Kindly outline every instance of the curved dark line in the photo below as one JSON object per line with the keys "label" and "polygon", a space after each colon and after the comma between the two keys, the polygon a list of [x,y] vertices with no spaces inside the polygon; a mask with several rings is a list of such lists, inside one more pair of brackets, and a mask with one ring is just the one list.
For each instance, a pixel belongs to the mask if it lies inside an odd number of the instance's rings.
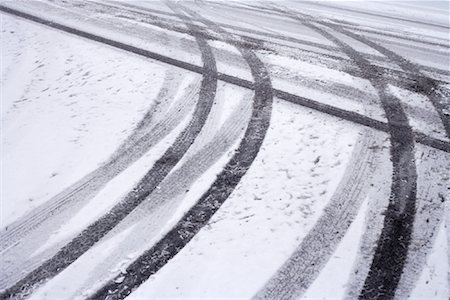
{"label": "curved dark line", "polygon": [[367,38],[360,35],[344,29],[340,26],[336,26],[342,33],[368,45],[384,55],[390,60],[391,60],[397,64],[405,71],[416,75],[412,77],[416,85],[417,91],[427,96],[437,112],[443,124],[447,137],[450,137],[450,114],[446,114],[445,111],[450,109],[450,105],[443,102],[448,98],[441,97],[438,92],[439,90],[438,85],[435,80],[425,76],[420,76],[421,66],[415,64],[411,62],[394,52],[374,42]]}
{"label": "curved dark line", "polygon": [[[193,32],[179,26],[173,24],[172,20],[154,15],[154,9],[136,6],[128,3],[114,4],[95,3],[94,5],[98,5],[117,10],[124,7],[129,13],[135,14],[134,18],[121,14],[116,14],[117,18],[132,19],[139,22],[153,25],[162,28],[173,31],[187,34],[200,36],[206,39],[223,41],[222,37],[207,32],[204,27],[199,27],[199,31]],[[336,47],[299,39],[289,40],[291,42],[301,45],[318,48],[328,51],[328,53],[323,53],[311,50],[304,49],[289,45],[241,34],[236,34],[242,39],[235,41],[242,44],[242,47],[250,47],[254,49],[259,49],[280,52],[282,48],[290,49],[284,51],[294,51],[304,53],[304,52],[314,54],[333,59],[347,62],[347,59],[335,54],[340,53],[340,49]],[[255,30],[242,28],[237,26],[225,25],[222,23],[216,23],[217,25],[261,35],[261,32]],[[368,59],[383,63],[387,62],[383,57],[371,54],[362,54]],[[424,70],[426,68],[431,72],[444,75],[448,75],[448,71],[443,70],[431,67],[427,67],[423,66]],[[263,36],[279,38],[283,36],[268,33],[264,33]],[[378,66],[381,68],[390,69],[389,66],[383,67]],[[277,45],[274,49],[273,45]]]}
{"label": "curved dark line", "polygon": [[[402,195],[407,190],[395,181],[401,181],[405,179],[401,174],[397,174],[397,178],[393,177],[392,191],[391,198],[386,213],[383,227],[369,272],[359,297],[360,300],[371,299],[393,299],[406,262],[409,246],[411,242],[411,236],[416,213],[415,209],[416,193],[411,190],[404,200],[394,198]],[[334,29],[352,38],[368,45],[383,54],[396,63],[403,69],[412,73],[420,73],[420,68],[402,57],[370,40],[357,34],[348,31],[340,27]],[[444,109],[443,100],[437,93],[437,88],[436,83],[431,79],[422,77],[418,79],[418,86],[423,89],[438,113],[444,126],[447,136],[450,137],[450,116],[444,114]],[[393,160],[394,166],[394,177],[395,175],[395,163],[400,164],[406,163],[400,155],[397,160]],[[398,202],[405,201],[403,212],[399,208]],[[411,189],[416,188],[417,182],[411,182]],[[409,182],[405,182],[406,187]]]}
{"label": "curved dark line", "polygon": [[[0,5],[0,11],[60,30],[65,32],[79,36],[101,43],[148,58],[152,59],[193,72],[200,74],[204,72],[203,68],[195,65],[153,52],[132,46],[99,36],[47,20],[10,8]],[[370,127],[377,130],[388,132],[388,127],[386,123],[371,118],[353,111],[349,111],[328,105],[317,101],[293,94],[273,88],[274,96],[286,101],[293,103],[342,119],[364,126]],[[417,142],[442,151],[450,153],[450,142],[428,136],[423,133],[415,131],[414,134]],[[219,73],[217,75],[219,80],[242,87],[253,90],[255,89],[254,83],[247,80],[236,77],[227,74]],[[356,75],[359,77],[363,76],[363,72],[359,71]],[[373,66],[377,70],[383,70]]]}
{"label": "curved dark line", "polygon": [[[373,299],[378,297],[387,298],[392,298],[400,278],[401,272],[406,261],[406,255],[414,221],[417,183],[417,175],[414,154],[414,133],[409,125],[407,117],[401,105],[400,100],[389,94],[387,85],[377,73],[375,68],[359,53],[347,44],[343,42],[325,30],[311,23],[315,21],[310,16],[284,11],[286,15],[298,21],[338,45],[355,63],[360,68],[377,91],[388,121],[388,131],[390,135],[391,147],[391,159],[393,166],[393,170],[390,200],[385,218],[384,227],[375,254],[367,280],[367,285],[360,295],[360,299]],[[318,23],[336,30],[344,34],[339,28],[324,22],[316,21]]]}
{"label": "curved dark line", "polygon": [[20,294],[21,296],[29,294],[35,286],[55,276],[66,268],[79,257],[87,251],[111,230],[148,196],[159,184],[180,160],[199,134],[206,120],[213,103],[215,96],[217,84],[217,73],[216,62],[211,49],[205,40],[200,39],[196,39],[201,52],[202,59],[204,66],[203,76],[199,98],[193,116],[188,125],[169,148],[155,163],[151,169],[140,181],[136,186],[122,201],[117,204],[105,215],[90,225],[56,254],[0,295],[0,299],[7,299]]}
{"label": "curved dark line", "polygon": [[[67,26],[47,20],[4,6],[0,4],[0,12],[7,13],[19,17],[72,34],[101,43],[151,59],[193,72],[200,74],[204,73],[203,67],[198,66],[150,51],[129,45],[96,35]],[[274,96],[286,101],[293,103],[339,118],[364,126],[370,127],[377,130],[388,132],[388,127],[386,123],[371,118],[353,111],[348,111],[310,99],[273,88]],[[417,142],[442,151],[450,153],[450,142],[428,136],[424,133],[415,131],[414,134]],[[222,73],[217,73],[217,79],[234,85],[253,90],[255,89],[255,84],[247,80]],[[364,77],[364,72],[361,71],[353,75],[360,77]],[[381,72],[383,69],[373,66],[372,68]],[[393,79],[390,74],[385,74],[388,78]]]}
{"label": "curved dark line", "polygon": [[[201,230],[229,196],[250,167],[260,149],[270,123],[273,94],[269,75],[263,64],[251,50],[238,48],[251,69],[255,82],[255,93],[251,118],[243,138],[235,154],[228,163],[208,190],[199,200],[159,242],[143,254],[127,268],[125,274],[120,274],[95,293],[90,299],[123,299],[152,275],[162,268],[172,258]],[[202,22],[224,35],[229,35],[215,24],[201,18]],[[169,4],[172,9],[177,10],[173,5]]]}
{"label": "curved dark line", "polygon": [[[168,118],[163,121],[154,122],[153,111],[158,106],[152,106],[134,130],[101,166],[86,175],[41,205],[37,207],[19,219],[8,225],[6,229],[0,231],[0,249],[3,250],[16,243],[49,220],[49,215],[53,217],[68,205],[93,198],[109,181],[127,168],[172,131],[181,122],[180,117],[187,109],[186,104],[167,111]],[[157,99],[165,98],[167,94],[167,87],[163,86],[158,95]],[[166,79],[164,84],[168,84]]]}
{"label": "curved dark line", "polygon": [[[389,94],[387,85],[379,76],[371,77],[376,74],[369,63],[360,54],[328,33],[325,33],[342,47],[361,69],[366,71],[367,78],[377,90],[388,121],[391,145],[391,159],[393,166],[393,172],[390,198],[384,221],[384,226],[377,245],[369,273],[359,299],[390,299],[394,296],[406,259],[412,231],[412,225],[414,221],[417,183],[417,176],[414,153],[414,135],[399,99]],[[328,24],[322,24],[344,34],[339,27],[334,27]],[[316,26],[319,31],[327,32]]]}

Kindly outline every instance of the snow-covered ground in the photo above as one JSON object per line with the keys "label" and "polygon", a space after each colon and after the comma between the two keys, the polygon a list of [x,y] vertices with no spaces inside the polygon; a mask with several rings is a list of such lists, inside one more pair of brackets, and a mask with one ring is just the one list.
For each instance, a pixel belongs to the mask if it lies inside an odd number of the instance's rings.
{"label": "snow-covered ground", "polygon": [[0,299],[392,299],[448,299],[450,295],[450,48],[449,2],[440,1],[402,2],[329,1],[44,1],[1,1],[1,170]]}

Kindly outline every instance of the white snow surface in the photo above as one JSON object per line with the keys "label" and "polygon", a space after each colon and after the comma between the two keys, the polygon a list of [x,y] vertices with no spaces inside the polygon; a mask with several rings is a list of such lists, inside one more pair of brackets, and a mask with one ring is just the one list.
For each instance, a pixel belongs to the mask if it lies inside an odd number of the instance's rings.
{"label": "white snow surface", "polygon": [[[1,136],[0,229],[6,231],[10,225],[102,165],[136,129],[139,123],[158,102],[168,72],[178,73],[183,79],[170,87],[176,89],[167,107],[172,110],[189,91],[197,101],[199,93],[188,89],[201,81],[202,75],[69,34],[0,12],[1,32]],[[275,95],[269,129],[255,161],[225,202],[194,238],[161,269],[133,291],[126,299],[251,299],[289,258],[319,219],[335,193],[351,160],[356,141],[366,127],[282,100]],[[369,46],[325,26],[320,27],[349,45],[372,64],[384,68],[380,74],[388,84],[387,93],[399,99],[413,130],[446,145],[450,142],[442,120],[427,95],[419,93],[404,77],[422,75],[439,80],[438,88],[450,95],[450,48],[449,1],[259,1],[180,1],[210,21],[235,27],[222,26],[234,37],[244,34],[262,41],[252,50],[268,69],[273,88],[323,104],[369,117],[376,121],[387,122],[377,91],[337,45],[305,25],[281,15],[274,8],[289,9],[311,15],[366,37],[410,61],[422,74],[407,74],[400,65]],[[114,229],[68,267],[34,291],[29,299],[85,299],[118,274],[126,274],[126,268],[140,255],[165,236],[208,189],[238,148],[249,119],[254,91],[219,80],[213,104],[205,124],[190,148],[176,165],[157,189],[171,190],[176,173],[196,158],[202,163],[203,173],[190,177],[189,187],[152,209],[150,200],[138,206]],[[410,251],[395,299],[448,299],[450,295],[450,267],[449,153],[420,144],[416,139],[414,147],[418,175],[417,212]],[[204,66],[195,36],[145,22],[119,2],[135,6],[134,10],[155,9],[154,14],[186,29],[181,19],[162,1],[1,1],[3,5],[197,66]],[[373,177],[364,179],[371,183],[370,193],[364,197],[346,233],[318,275],[300,299],[346,299],[356,288],[371,262],[363,256],[373,253],[389,198],[392,168],[388,132],[382,143],[370,146],[385,154]],[[172,144],[190,121],[194,109],[193,105],[169,134],[106,184],[87,204],[62,223],[33,253],[31,259],[67,242],[123,199]],[[253,82],[252,70],[234,44],[212,38],[206,41],[215,56],[218,73]],[[234,115],[241,126],[216,159],[204,162],[197,155],[215,139]],[[112,5],[124,13],[96,10],[102,3]],[[281,35],[292,39],[278,39],[272,35]],[[204,24],[196,20],[195,24],[203,28]],[[442,102],[449,108],[448,98]]]}

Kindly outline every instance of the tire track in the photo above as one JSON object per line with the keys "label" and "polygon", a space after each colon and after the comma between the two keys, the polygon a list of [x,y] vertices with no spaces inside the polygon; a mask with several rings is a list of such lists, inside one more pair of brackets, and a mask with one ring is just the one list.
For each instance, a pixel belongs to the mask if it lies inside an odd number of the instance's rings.
{"label": "tire track", "polygon": [[[188,125],[178,137],[174,143],[154,165],[135,187],[121,202],[117,204],[105,215],[86,228],[79,235],[66,245],[56,254],[0,295],[0,299],[5,299],[17,296],[23,297],[32,292],[32,289],[58,274],[89,249],[111,230],[148,196],[161,182],[182,158],[200,132],[206,120],[214,100],[217,84],[217,71],[215,59],[211,49],[204,39],[196,38],[197,42],[200,49],[203,63],[203,76],[199,98],[192,118]],[[187,24],[192,30],[196,30],[195,25]],[[64,26],[52,24],[63,28]],[[77,30],[68,29],[73,32]]]}
{"label": "tire track", "polygon": [[[411,273],[411,264],[414,265],[416,273],[418,268],[422,269],[423,265],[420,266],[416,263],[411,263],[410,256],[426,256],[429,249],[418,247],[414,247],[416,237],[421,239],[421,245],[430,244],[434,234],[433,230],[429,231],[424,234],[420,228],[438,228],[436,222],[439,222],[439,218],[431,217],[435,208],[428,207],[429,212],[421,214],[417,212],[422,203],[420,197],[415,205],[410,204],[410,208],[405,210],[407,215],[400,216],[396,215],[395,208],[390,204],[385,218],[384,225],[374,256],[374,260],[371,267],[360,295],[359,299],[392,298],[395,296],[399,282],[405,277],[404,273]],[[438,114],[444,126],[447,136],[450,137],[450,115],[445,115],[444,110],[450,108],[444,106],[444,100],[438,96],[435,82],[429,78],[417,76],[418,86],[423,90],[430,100]],[[397,64],[404,70],[411,73],[420,74],[420,67],[419,67],[393,52],[373,42],[366,38],[336,26],[334,29],[375,49]],[[398,263],[402,266],[395,271],[395,274],[383,265]],[[436,194],[433,198],[440,202]],[[408,294],[403,287],[403,295]],[[391,241],[397,237],[399,241]],[[421,172],[421,174],[427,174],[427,172]],[[386,229],[386,226],[394,227]],[[403,242],[400,238],[406,238]],[[379,274],[380,271],[386,274]],[[389,212],[394,208],[394,212]],[[427,223],[423,220],[427,218]],[[396,234],[392,238],[391,234]],[[421,262],[425,263],[424,258]]]}
{"label": "tire track", "polygon": [[406,263],[395,294],[395,299],[405,299],[409,298],[427,262],[427,258],[431,252],[441,223],[445,217],[446,205],[449,201],[448,192],[450,188],[449,173],[450,175],[450,155],[425,147],[419,147],[416,156],[419,162],[418,169],[421,175],[418,179],[418,188],[419,188],[416,218],[414,223],[411,242]]}
{"label": "tire track", "polygon": [[[60,24],[31,15],[23,12],[0,5],[0,11],[32,21],[72,34],[117,48],[126,51],[155,60],[190,71],[200,74],[204,73],[203,68],[195,65],[153,52],[125,44]],[[274,96],[286,101],[293,103],[345,120],[364,126],[370,127],[379,131],[388,132],[388,125],[385,123],[355,112],[342,109],[300,96],[276,89],[273,89]],[[427,136],[421,132],[414,131],[414,135],[416,142],[450,153],[450,142]],[[254,90],[255,86],[252,82],[226,74],[218,73],[217,79],[225,82],[249,89]],[[363,76],[364,72],[361,71],[359,76]],[[373,69],[380,70],[376,67],[372,66]]]}
{"label": "tire track", "polygon": [[421,67],[411,62],[392,51],[374,42],[367,38],[338,26],[333,26],[332,28],[346,35],[367,45],[381,53],[393,62],[399,65],[401,69],[411,74],[417,74],[412,78],[416,83],[416,90],[418,90],[422,93],[427,96],[437,112],[445,129],[447,135],[450,139],[450,103],[448,98],[444,98],[436,82],[430,78],[429,78],[424,75],[420,76],[421,72]]}
{"label": "tire track", "polygon": [[[169,87],[164,86],[158,95],[156,100],[162,103],[150,108],[133,133],[128,137],[102,166],[93,171],[40,206],[9,225],[0,234],[0,249],[2,251],[19,242],[23,238],[39,227],[52,220],[70,209],[73,215],[73,210],[77,210],[83,203],[92,198],[112,179],[136,161],[152,147],[160,141],[179,124],[181,117],[189,112],[188,110],[193,101],[191,101],[197,89],[195,85],[190,86],[190,93],[179,99],[175,105],[170,111],[166,111],[165,107],[170,98],[174,96],[175,87],[181,80],[175,80]],[[162,113],[167,113],[167,118],[163,120],[156,119],[153,110],[159,111]],[[58,227],[57,223],[51,223],[53,226],[46,226],[47,230]],[[169,75],[166,79],[164,85],[168,85],[173,75]],[[47,236],[44,229],[39,236],[42,240]],[[65,215],[66,216],[59,221],[62,222],[69,216]]]}
{"label": "tire track", "polygon": [[[255,93],[251,118],[242,140],[235,154],[227,164],[224,169],[217,177],[214,183],[200,199],[164,237],[154,246],[142,255],[128,267],[125,274],[120,279],[116,278],[110,281],[90,298],[93,299],[123,299],[147,279],[161,268],[182,249],[209,220],[231,193],[250,167],[257,154],[262,143],[270,122],[271,110],[273,95],[269,76],[262,63],[251,50],[235,46],[240,52],[249,65],[255,80]],[[206,25],[226,36],[229,35],[215,24],[200,18]],[[167,3],[174,11],[178,10],[173,4]],[[188,11],[191,16],[193,12]]]}
{"label": "tire track", "polygon": [[[413,226],[412,237],[408,246],[408,257],[406,257],[406,263],[399,280],[399,286],[392,296],[397,295],[397,297],[404,298],[408,297],[414,287],[413,283],[417,280],[426,262],[426,258],[432,247],[432,244],[441,219],[439,212],[442,208],[442,203],[446,200],[440,200],[445,191],[431,193],[429,190],[426,195],[419,195],[416,212]],[[450,137],[450,114],[446,113],[450,111],[450,104],[447,98],[443,98],[442,91],[433,80],[424,76],[417,75],[414,80],[416,80],[418,89],[423,91],[433,105],[440,118],[445,130],[447,137]],[[421,74],[421,68],[392,51],[364,37],[341,28],[341,32],[368,45],[378,51],[397,64],[405,71],[415,74]],[[436,174],[435,170],[438,169],[438,165],[433,168],[426,168],[420,173],[419,184],[425,180],[431,181],[428,177],[430,173]],[[421,190],[427,190],[428,184],[422,185]],[[433,204],[423,204],[430,200]]]}
{"label": "tire track", "polygon": [[[361,293],[360,298],[365,299],[375,298],[379,295],[383,297],[392,297],[397,285],[406,259],[407,247],[405,248],[411,236],[411,227],[414,217],[416,194],[417,177],[414,154],[414,139],[413,132],[399,100],[388,93],[388,85],[379,77],[370,63],[351,47],[320,27],[311,23],[313,19],[306,15],[287,11],[277,10],[285,13],[289,17],[298,21],[309,28],[317,32],[340,47],[355,63],[365,73],[367,78],[377,91],[388,121],[391,146],[391,159],[393,166],[392,180],[390,201],[385,218],[385,223],[366,282],[366,287]],[[299,263],[298,258],[302,255],[301,251],[296,252],[282,268],[281,273],[286,273],[285,269],[292,269]],[[295,293],[300,293],[308,286],[302,286]],[[367,293],[372,291],[377,288],[376,294]],[[325,26],[332,27],[325,23],[316,22]],[[292,285],[299,282],[291,280]],[[317,273],[321,270],[319,265]]]}
{"label": "tire track", "polygon": [[[406,35],[402,33],[393,33],[385,31],[381,29],[375,29],[367,28],[357,23],[350,23],[352,22],[336,19],[329,19],[332,21],[341,25],[341,26],[362,32],[372,33],[389,37],[420,43],[431,46],[435,46],[449,49],[450,47],[442,38],[437,38],[445,42],[442,43],[430,40],[423,40],[431,37],[427,37],[415,35],[411,37],[412,33]],[[276,12],[265,7],[255,5],[251,5],[247,3],[243,3],[238,6],[230,3],[224,4],[226,2],[209,2],[209,5],[218,6],[237,9],[240,10],[246,10],[253,13],[256,11],[264,13],[268,12],[274,15],[283,16],[283,14],[279,12]],[[155,13],[164,14],[164,12],[154,10]],[[430,38],[436,39],[434,36]],[[263,31],[262,34],[266,34]]]}
{"label": "tire track", "polygon": [[314,226],[308,233],[294,253],[277,272],[253,298],[258,299],[292,299],[297,298],[305,292],[319,274],[322,269],[343,238],[360,208],[369,191],[371,181],[366,179],[374,176],[380,158],[375,147],[381,144],[385,134],[375,133],[364,129],[363,134],[357,141],[350,160],[347,165],[344,175],[332,197]]}
{"label": "tire track", "polygon": [[[298,40],[297,44],[313,47],[327,51],[328,54],[310,50],[302,49],[288,45],[260,39],[251,36],[239,35],[241,39],[234,39],[244,47],[250,47],[254,49],[265,50],[292,57],[298,57],[300,52],[317,55],[321,58],[325,57],[336,60],[341,64],[345,62],[348,65],[347,68],[351,68],[351,62],[343,55],[335,55],[341,52],[338,48],[310,42],[305,40]],[[139,8],[132,4],[122,3],[124,4],[113,4],[93,3],[88,7],[93,10],[102,12],[104,14],[110,14],[110,11],[106,11],[103,7],[111,9],[115,12],[114,18],[121,18],[127,20],[149,24],[165,29],[191,35],[194,34],[179,25],[173,24],[173,20],[162,18],[153,14],[154,10],[146,7]],[[224,41],[221,36],[207,31],[205,27],[199,27],[199,31],[194,33],[206,39],[211,40]],[[364,54],[365,57],[381,63],[387,63],[383,57],[369,54]],[[229,58],[228,61],[232,61],[237,57],[232,54],[228,54]],[[430,69],[431,72],[439,73],[443,70],[435,69]],[[192,42],[186,39],[181,43],[188,44]],[[227,53],[224,51],[219,51],[224,57]],[[379,68],[391,69],[390,65]],[[408,88],[408,84],[402,84],[403,87]],[[120,7],[127,10],[125,11],[117,9]],[[88,6],[84,3],[83,8]],[[185,48],[190,49],[186,45]]]}
{"label": "tire track", "polygon": [[[88,184],[84,190],[82,189],[76,194],[72,194],[70,198],[55,199],[60,201],[49,205],[44,205],[34,214],[34,218],[29,220],[16,230],[22,235],[22,239],[18,240],[16,236],[13,236],[17,241],[2,252],[0,258],[0,264],[3,275],[0,279],[0,287],[4,288],[13,284],[31,271],[39,266],[39,262],[42,262],[50,258],[57,253],[59,249],[69,242],[71,237],[74,238],[83,228],[72,233],[63,239],[45,249],[44,253],[37,254],[35,249],[39,249],[51,241],[52,236],[86,205],[95,197],[96,192],[100,192],[93,184],[100,183],[107,185],[107,181],[113,178],[106,176],[102,173],[97,174],[95,173],[87,178],[92,182],[92,187]],[[155,145],[154,141],[160,142],[172,127],[171,123],[177,124],[185,119],[185,113],[188,114],[191,109],[189,106],[196,104],[194,98],[198,95],[197,82],[187,87],[187,93],[181,94],[180,97],[169,111],[167,122],[158,122],[156,127],[149,127],[150,131],[143,136],[144,140],[124,153],[117,161],[119,163],[128,158],[127,154],[137,154],[142,146],[148,143]],[[112,170],[112,175],[120,170],[112,168],[106,170]],[[174,128],[174,133],[181,132],[178,128]],[[118,168],[124,166],[119,164]],[[136,182],[140,179],[136,177]],[[38,260],[38,263],[32,263]],[[96,180],[98,178],[103,181]]]}
{"label": "tire track", "polygon": [[112,236],[138,223],[133,230],[136,234],[131,234],[107,257],[102,258],[103,262],[98,265],[94,270],[89,272],[89,276],[73,296],[82,294],[87,290],[120,274],[121,271],[113,272],[109,270],[118,270],[116,262],[121,262],[120,271],[128,266],[124,262],[132,263],[131,259],[124,258],[125,254],[132,253],[137,255],[144,252],[148,246],[154,244],[164,235],[160,232],[167,231],[173,222],[174,214],[182,203],[186,201],[185,196],[200,177],[211,168],[217,169],[216,162],[228,152],[234,151],[233,147],[242,137],[251,113],[251,97],[246,97],[233,111],[217,132],[215,132],[205,144],[198,146],[198,151],[194,151],[186,160],[183,165],[172,173],[161,183],[160,188],[154,191],[145,202],[134,211],[108,235]]}

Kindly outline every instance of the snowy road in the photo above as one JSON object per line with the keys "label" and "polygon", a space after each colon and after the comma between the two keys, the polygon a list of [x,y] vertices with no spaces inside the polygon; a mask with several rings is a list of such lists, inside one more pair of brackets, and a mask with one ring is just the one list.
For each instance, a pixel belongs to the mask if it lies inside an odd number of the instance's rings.
{"label": "snowy road", "polygon": [[450,33],[449,2],[392,2],[216,1],[45,1],[0,1],[1,33],[1,121],[2,135],[0,261],[0,299],[367,299],[448,299],[450,295]]}

